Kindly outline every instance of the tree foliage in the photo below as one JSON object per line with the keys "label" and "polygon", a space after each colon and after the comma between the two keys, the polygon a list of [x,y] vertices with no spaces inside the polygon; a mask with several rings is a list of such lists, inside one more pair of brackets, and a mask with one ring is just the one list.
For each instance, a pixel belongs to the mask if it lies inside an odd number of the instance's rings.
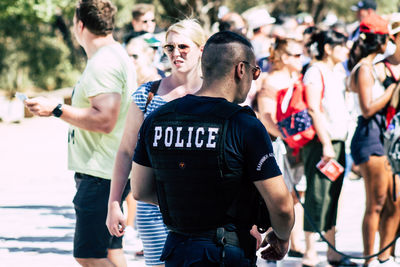
{"label": "tree foliage", "polygon": [[0,6],[0,88],[12,91],[17,90],[24,90],[28,88],[37,87],[49,90],[71,85],[71,81],[75,79],[78,73],[78,69],[73,65],[78,61],[70,58],[74,54],[74,50],[69,29],[64,29],[64,34],[58,29],[59,19],[63,14],[70,16],[73,11],[73,6],[69,0],[1,0]]}
{"label": "tree foliage", "polygon": [[[0,89],[6,89],[11,91],[22,90],[31,87],[37,87],[47,90],[51,90],[67,86],[72,86],[76,81],[85,63],[85,56],[83,51],[75,41],[71,33],[73,15],[76,2],[69,0],[0,0]],[[212,24],[217,21],[218,8],[223,5],[228,6],[230,10],[240,13],[252,7],[265,4],[273,16],[277,17],[283,14],[288,15],[294,15],[303,12],[310,13],[317,21],[321,21],[329,11],[337,14],[339,18],[349,23],[356,19],[354,12],[349,9],[351,5],[356,4],[358,0],[345,1],[337,0],[199,0],[111,0],[118,8],[116,23],[117,27],[122,28],[131,21],[131,9],[136,2],[145,2],[155,4],[158,25],[164,28],[182,18],[193,17],[199,19],[206,30],[210,29]],[[379,14],[395,12],[399,10],[400,0],[377,0]]]}

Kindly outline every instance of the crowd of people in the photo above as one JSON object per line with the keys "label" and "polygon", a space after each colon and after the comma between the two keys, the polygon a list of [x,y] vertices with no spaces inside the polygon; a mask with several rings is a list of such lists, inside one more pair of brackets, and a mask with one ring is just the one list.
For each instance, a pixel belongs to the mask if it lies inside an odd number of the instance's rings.
{"label": "crowd of people", "polygon": [[[73,32],[88,56],[87,65],[73,92],[71,105],[57,103],[42,97],[25,100],[25,104],[33,114],[40,116],[56,116],[71,124],[68,137],[69,155],[69,168],[75,172],[77,192],[74,198],[76,225],[74,240],[74,257],[83,266],[126,266],[122,245],[137,229],[147,266],[225,266],[254,266],[255,251],[261,246],[271,245],[260,253],[264,259],[274,261],[282,259],[285,255],[302,258],[303,266],[316,266],[319,262],[316,247],[316,232],[322,232],[327,240],[335,247],[336,224],[341,204],[339,200],[344,180],[352,171],[364,179],[366,203],[362,227],[364,257],[374,253],[375,235],[379,232],[379,249],[385,248],[395,238],[400,229],[400,203],[392,194],[400,191],[400,182],[388,163],[383,144],[383,134],[391,118],[400,108],[391,100],[400,94],[400,13],[379,15],[374,0],[363,0],[351,7],[359,20],[351,24],[342,23],[334,16],[329,16],[319,24],[315,24],[311,15],[304,13],[293,16],[271,17],[266,9],[253,9],[242,14],[221,9],[220,18],[208,35],[196,19],[184,19],[173,24],[165,32],[156,26],[154,5],[137,3],[132,10],[132,29],[118,41],[113,35],[115,8],[109,0],[80,0],[75,11]],[[259,194],[268,207],[271,228],[262,241],[258,225],[245,219],[254,215],[243,210],[256,204],[244,198]],[[364,266],[397,266],[393,246],[374,258],[366,258]],[[358,266],[329,246],[326,255],[330,266]],[[345,169],[330,180],[317,166],[322,163],[327,164],[333,162]],[[306,113],[282,119],[297,100],[305,103]],[[301,143],[287,129],[299,121],[299,131],[308,132],[308,140]],[[303,218],[302,202],[312,221]],[[124,213],[121,208],[125,200],[129,209]],[[295,193],[295,186],[300,193],[300,200]],[[207,252],[199,253],[203,247]]]}

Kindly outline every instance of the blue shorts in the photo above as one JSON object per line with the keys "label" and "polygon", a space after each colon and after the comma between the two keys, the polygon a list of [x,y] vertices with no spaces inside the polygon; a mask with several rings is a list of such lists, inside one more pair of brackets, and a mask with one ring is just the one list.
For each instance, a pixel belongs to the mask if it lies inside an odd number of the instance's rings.
{"label": "blue shorts", "polygon": [[[117,249],[122,248],[122,237],[118,238],[110,235],[106,225],[106,220],[108,209],[108,201],[111,181],[106,179],[96,177],[84,174],[76,173],[75,176],[77,191],[73,201],[76,215],[73,256],[76,258],[107,258],[108,249]],[[130,190],[130,183],[128,182],[123,193],[122,199],[123,201]]]}
{"label": "blue shorts", "polygon": [[[210,239],[198,237],[190,237],[181,235],[176,233],[170,232],[167,238],[161,258],[162,261],[165,261],[165,267],[218,267],[220,262],[222,247],[219,247]],[[229,245],[225,245],[225,267],[248,267],[252,266],[249,259],[245,258],[243,250],[241,248]]]}
{"label": "blue shorts", "polygon": [[372,118],[366,119],[361,116],[358,117],[358,122],[357,127],[353,136],[351,143],[351,155],[356,165],[363,163],[368,161],[370,156],[383,156],[384,154],[382,125],[384,125],[385,117],[379,114],[375,114]]}

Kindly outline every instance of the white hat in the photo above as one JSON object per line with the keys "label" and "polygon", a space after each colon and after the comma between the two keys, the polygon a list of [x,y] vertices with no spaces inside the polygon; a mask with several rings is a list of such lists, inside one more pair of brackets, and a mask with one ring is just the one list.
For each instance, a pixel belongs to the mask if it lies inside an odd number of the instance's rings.
{"label": "white hat", "polygon": [[256,29],[261,27],[265,25],[272,24],[276,21],[276,19],[270,16],[269,12],[265,9],[257,9],[248,14],[247,18],[249,26],[252,29]]}
{"label": "white hat", "polygon": [[392,28],[392,24],[396,22],[400,22],[400,13],[394,13],[390,16],[389,29],[389,34],[392,35],[396,34],[400,32],[400,26],[396,27],[397,28]]}

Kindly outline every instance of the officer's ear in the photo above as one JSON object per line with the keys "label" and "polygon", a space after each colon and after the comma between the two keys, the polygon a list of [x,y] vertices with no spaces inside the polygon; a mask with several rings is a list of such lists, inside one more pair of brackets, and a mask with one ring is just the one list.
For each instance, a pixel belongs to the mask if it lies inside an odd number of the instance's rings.
{"label": "officer's ear", "polygon": [[245,62],[239,62],[235,67],[235,77],[239,79],[240,80],[242,79],[246,72],[246,67],[244,63]]}
{"label": "officer's ear", "polygon": [[204,47],[204,45],[203,45],[199,47],[201,53],[203,53]]}

